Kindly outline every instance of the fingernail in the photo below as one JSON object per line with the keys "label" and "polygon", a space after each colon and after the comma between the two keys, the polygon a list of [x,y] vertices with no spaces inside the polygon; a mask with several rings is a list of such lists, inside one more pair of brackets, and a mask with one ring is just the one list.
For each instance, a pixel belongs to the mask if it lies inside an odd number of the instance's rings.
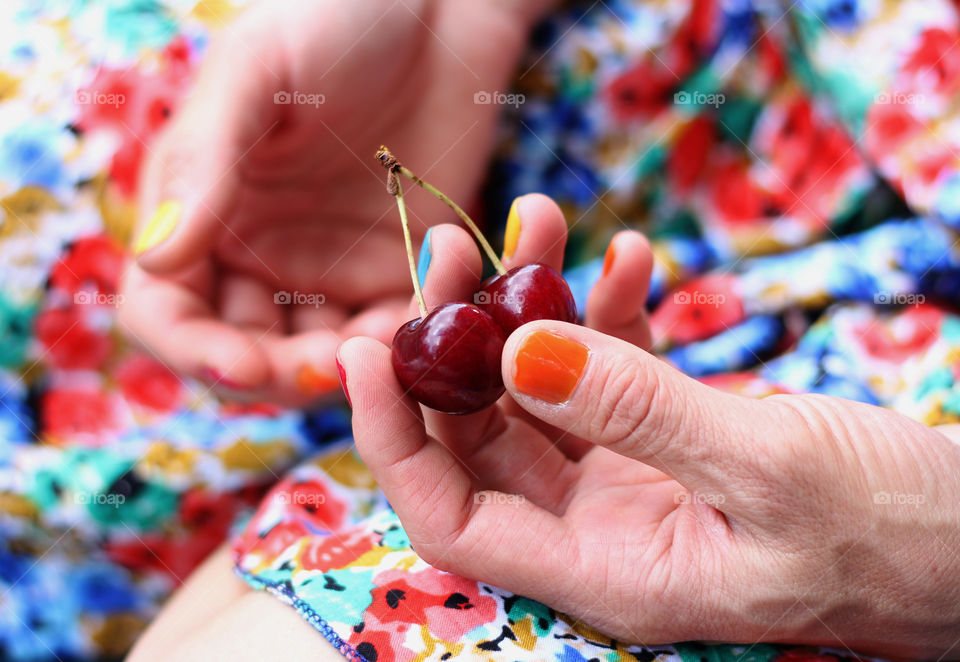
{"label": "fingernail", "polygon": [[555,404],[561,404],[569,399],[580,379],[587,361],[589,350],[585,345],[548,331],[536,331],[527,336],[517,351],[514,384],[521,393]]}
{"label": "fingernail", "polygon": [[431,239],[432,227],[430,227],[425,235],[418,260],[417,277],[421,288],[423,288],[432,258]]}
{"label": "fingernail", "polygon": [[615,259],[615,251],[614,242],[611,240],[606,251],[603,263],[602,276],[607,276],[612,269]]}
{"label": "fingernail", "polygon": [[338,380],[328,375],[322,373],[316,370],[310,364],[304,364],[298,367],[295,379],[296,386],[301,393],[313,396],[328,393],[336,389],[338,385]]}
{"label": "fingernail", "polygon": [[503,255],[504,259],[509,258],[514,254],[518,241],[520,230],[520,219],[518,209],[518,203],[522,196],[515,199],[512,204],[509,212],[505,231]]}
{"label": "fingernail", "polygon": [[179,201],[169,200],[161,203],[157,208],[135,243],[134,252],[138,256],[162,243],[173,233],[180,219],[183,207]]}
{"label": "fingernail", "polygon": [[209,383],[214,386],[218,386],[233,390],[246,390],[248,387],[228,378],[220,370],[207,366],[200,368],[198,375],[201,380]]}
{"label": "fingernail", "polygon": [[348,390],[345,370],[340,360],[339,353],[336,354],[336,362],[340,384],[344,393],[348,403],[352,407],[352,402]]}

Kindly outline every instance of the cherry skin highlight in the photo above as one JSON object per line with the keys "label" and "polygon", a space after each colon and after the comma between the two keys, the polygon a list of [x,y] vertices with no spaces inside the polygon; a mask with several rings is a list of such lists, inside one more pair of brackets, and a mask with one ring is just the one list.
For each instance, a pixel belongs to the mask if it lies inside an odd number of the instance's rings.
{"label": "cherry skin highlight", "polygon": [[574,323],[578,321],[575,301],[568,285],[559,272],[544,264],[530,264],[511,269],[507,273],[494,275],[483,282],[475,297],[478,307],[493,317],[507,335],[527,322],[544,319]]}
{"label": "cherry skin highlight", "polygon": [[455,302],[443,304],[424,317],[409,321],[399,328],[392,342],[392,362],[395,373],[402,387],[419,402],[433,409],[450,414],[466,414],[494,404],[505,391],[501,373],[501,357],[506,335],[491,316],[472,304]]}

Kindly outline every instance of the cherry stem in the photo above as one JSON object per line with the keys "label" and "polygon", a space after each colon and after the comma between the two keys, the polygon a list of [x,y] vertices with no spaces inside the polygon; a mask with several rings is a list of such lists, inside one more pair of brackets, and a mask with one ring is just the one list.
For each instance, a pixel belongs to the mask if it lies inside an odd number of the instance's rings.
{"label": "cherry stem", "polygon": [[422,318],[427,317],[427,309],[417,274],[417,267],[413,252],[412,242],[406,208],[402,190],[399,180],[393,172],[389,176],[393,178],[396,189],[395,195],[401,220],[405,244],[410,270],[415,295]]}
{"label": "cherry stem", "polygon": [[[383,165],[387,168],[389,173],[399,173],[408,178],[452,209],[473,234],[483,250],[490,260],[497,272],[502,275],[506,273],[504,266],[477,225],[462,208],[445,194],[429,183],[423,180],[397,161],[390,151],[385,146],[381,146],[377,155]],[[399,178],[395,179],[399,183]]]}

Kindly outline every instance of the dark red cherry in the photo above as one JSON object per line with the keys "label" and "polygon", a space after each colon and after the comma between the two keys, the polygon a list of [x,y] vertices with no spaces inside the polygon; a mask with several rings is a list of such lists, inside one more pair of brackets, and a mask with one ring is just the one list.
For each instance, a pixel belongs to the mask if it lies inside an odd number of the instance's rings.
{"label": "dark red cherry", "polygon": [[484,281],[475,296],[475,301],[480,308],[491,315],[507,335],[527,322],[543,319],[556,320],[575,323],[577,319],[576,305],[570,288],[559,272],[544,264],[531,264],[510,269],[505,275],[497,274]]}
{"label": "dark red cherry", "polygon": [[491,316],[472,304],[456,302],[440,305],[426,316],[406,323],[399,328],[392,342],[392,365],[401,385],[419,402],[438,411],[454,414],[470,413],[495,403],[504,392],[501,371],[501,356],[505,341],[505,334]]}

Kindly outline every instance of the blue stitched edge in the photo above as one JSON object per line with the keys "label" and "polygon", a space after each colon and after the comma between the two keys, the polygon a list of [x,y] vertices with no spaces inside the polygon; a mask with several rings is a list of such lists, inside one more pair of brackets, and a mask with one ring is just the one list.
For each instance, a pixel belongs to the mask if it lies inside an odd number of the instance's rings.
{"label": "blue stitched edge", "polygon": [[234,572],[242,579],[255,588],[264,590],[277,595],[284,602],[288,601],[302,617],[324,636],[339,652],[352,662],[371,662],[353,647],[342,639],[334,630],[310,605],[279,583],[267,581],[248,572],[234,564]]}

